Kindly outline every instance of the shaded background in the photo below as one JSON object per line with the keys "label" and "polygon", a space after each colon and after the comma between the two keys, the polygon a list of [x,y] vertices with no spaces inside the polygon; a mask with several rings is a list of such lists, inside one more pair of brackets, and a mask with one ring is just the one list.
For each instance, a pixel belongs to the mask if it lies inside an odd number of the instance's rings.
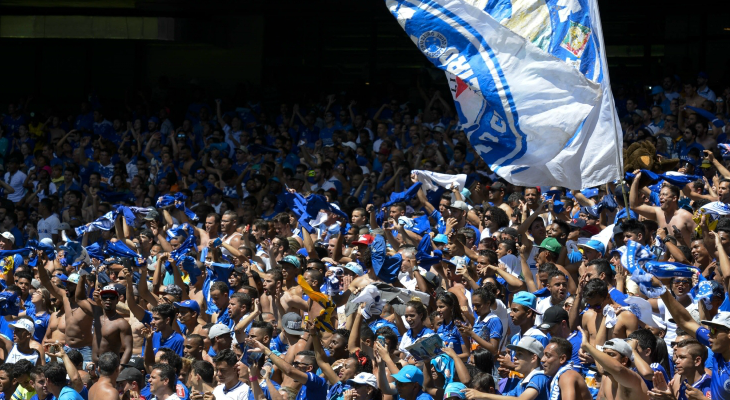
{"label": "shaded background", "polygon": [[[189,103],[194,83],[203,87],[208,102],[217,97],[240,104],[251,98],[273,105],[282,99],[300,100],[329,93],[368,98],[377,104],[385,95],[406,100],[417,97],[416,83],[444,84],[443,74],[431,67],[379,0],[303,1],[259,1],[85,0],[0,0],[0,48],[3,52],[0,112],[5,112],[7,103],[29,95],[33,96],[32,109],[52,107],[78,111],[79,103],[95,92],[106,106],[117,108],[140,101],[140,90],[147,98],[165,95],[174,112]],[[612,0],[600,2],[607,54],[612,82],[641,97],[650,85],[659,84],[664,75],[674,75],[693,80],[700,69],[710,74],[710,86],[720,96],[730,72],[730,7],[720,2],[673,2]]]}

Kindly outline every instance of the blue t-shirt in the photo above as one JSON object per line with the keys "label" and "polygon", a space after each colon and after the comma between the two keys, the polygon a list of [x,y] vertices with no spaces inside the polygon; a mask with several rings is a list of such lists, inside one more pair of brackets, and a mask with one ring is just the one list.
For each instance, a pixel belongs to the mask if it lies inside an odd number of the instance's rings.
{"label": "blue t-shirt", "polygon": [[[260,381],[259,385],[262,390],[264,398],[268,400],[271,400],[271,395],[269,391],[268,386],[265,381],[261,380]],[[248,400],[256,400],[252,389],[249,393],[249,395]],[[277,390],[280,389],[280,385],[277,383],[273,381],[271,381],[273,385]]]}
{"label": "blue t-shirt", "polygon": [[[696,389],[700,390],[704,398],[711,398],[711,377],[706,374],[702,374],[704,375],[696,382],[691,386]],[[677,395],[677,400],[688,400],[686,394],[686,384],[682,381],[679,389]]]}
{"label": "blue t-shirt", "polygon": [[33,339],[38,342],[41,343],[46,333],[49,324],[50,316],[47,312],[42,313],[44,314],[39,315],[34,313],[33,317],[34,321],[35,330],[33,335]]}
{"label": "blue t-shirt", "polygon": [[[712,355],[716,367],[713,371],[711,379],[711,399],[730,399],[730,362],[726,361],[719,352]],[[709,329],[702,327],[697,329],[695,335],[697,340],[704,346],[710,346],[709,339]]]}
{"label": "blue t-shirt", "polygon": [[613,300],[613,301],[622,306],[628,306],[628,305],[625,301],[625,300],[628,296],[616,288],[614,286],[609,292],[610,295]]}
{"label": "blue t-shirt", "polygon": [[218,323],[226,325],[229,329],[233,330],[234,326],[235,326],[235,322],[230,316],[228,308],[226,308],[223,312],[218,315],[217,322]]}
{"label": "blue t-shirt", "polygon": [[328,388],[327,381],[323,378],[311,372],[308,372],[307,375],[308,378],[306,383],[302,386],[295,400],[318,399],[325,399],[327,394]]}
{"label": "blue t-shirt", "polygon": [[289,345],[285,343],[280,339],[279,335],[278,335],[273,339],[271,340],[270,345],[270,350],[280,352],[278,353],[284,354],[286,353],[289,347]]}
{"label": "blue t-shirt", "polygon": [[[421,391],[417,396],[415,400],[433,400],[433,397],[428,394],[428,393]],[[399,400],[406,400],[399,396],[398,399]]]}
{"label": "blue t-shirt", "polygon": [[456,326],[453,320],[448,324],[442,324],[437,328],[437,333],[441,338],[445,346],[451,344],[456,354],[462,354],[462,346],[464,342],[460,332]]}
{"label": "blue t-shirt", "polygon": [[548,400],[550,391],[549,389],[551,378],[543,373],[539,373],[531,376],[528,382],[520,381],[518,385],[508,392],[504,393],[504,396],[513,396],[518,397],[529,388],[537,389],[538,395],[534,400]]}
{"label": "blue t-shirt", "polygon": [[571,357],[571,362],[577,371],[581,373],[581,362],[579,358],[579,352],[582,342],[582,334],[578,331],[574,331],[569,335],[567,339],[572,345],[573,353]]}
{"label": "blue t-shirt", "polygon": [[176,353],[181,357],[185,356],[184,355],[183,348],[184,339],[178,332],[174,332],[167,338],[163,339],[161,332],[154,332],[152,339],[152,344],[154,353],[158,352],[160,348],[165,347],[172,349]]}
{"label": "blue t-shirt", "polygon": [[473,331],[479,336],[485,339],[485,340],[496,339],[501,342],[502,338],[503,325],[501,321],[498,317],[493,317],[488,320],[484,322],[484,318],[477,318],[477,322],[474,324]]}
{"label": "blue t-shirt", "polygon": [[84,400],[82,396],[72,388],[67,386],[66,386],[61,389],[61,390],[59,394],[58,400]]}
{"label": "blue t-shirt", "polygon": [[[660,364],[656,363],[651,363],[650,366],[654,372],[661,372],[666,382],[669,382],[670,380],[669,374],[667,372]],[[652,390],[654,388],[652,379],[646,380],[648,379],[644,379],[645,384],[646,383],[648,390]],[[633,370],[637,372],[638,374],[638,372],[635,367]]]}
{"label": "blue t-shirt", "polygon": [[346,390],[353,389],[349,385],[340,381],[331,386],[327,398],[329,400],[342,400],[344,397],[344,393]]}

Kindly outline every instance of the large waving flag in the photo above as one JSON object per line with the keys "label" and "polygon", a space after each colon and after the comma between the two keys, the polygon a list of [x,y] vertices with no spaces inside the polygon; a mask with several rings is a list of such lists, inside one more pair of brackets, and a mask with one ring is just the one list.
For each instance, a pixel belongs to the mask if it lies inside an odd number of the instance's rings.
{"label": "large waving flag", "polygon": [[412,40],[433,64],[446,72],[462,126],[474,148],[496,173],[516,185],[555,185],[577,189],[594,186],[619,178],[621,138],[617,135],[618,119],[613,108],[599,15],[596,0],[524,0],[517,2],[498,0],[488,2],[473,0],[386,0],[386,5]]}

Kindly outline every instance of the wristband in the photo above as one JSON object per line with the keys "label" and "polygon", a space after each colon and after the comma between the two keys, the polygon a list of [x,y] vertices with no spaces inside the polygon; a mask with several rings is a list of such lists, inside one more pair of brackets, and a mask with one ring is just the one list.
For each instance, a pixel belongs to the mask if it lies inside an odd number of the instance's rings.
{"label": "wristband", "polygon": [[249,381],[251,382],[255,382],[259,380],[260,379],[256,376],[249,376]]}

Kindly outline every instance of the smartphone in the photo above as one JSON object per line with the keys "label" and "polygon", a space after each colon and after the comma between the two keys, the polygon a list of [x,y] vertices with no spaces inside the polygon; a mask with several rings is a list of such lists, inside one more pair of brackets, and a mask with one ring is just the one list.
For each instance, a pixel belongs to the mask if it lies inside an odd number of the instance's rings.
{"label": "smartphone", "polygon": [[386,344],[384,336],[380,335],[377,337],[377,341],[383,346],[386,347]]}
{"label": "smartphone", "polygon": [[221,246],[222,242],[223,241],[219,238],[216,238],[213,243],[214,248],[215,247],[217,247]]}

